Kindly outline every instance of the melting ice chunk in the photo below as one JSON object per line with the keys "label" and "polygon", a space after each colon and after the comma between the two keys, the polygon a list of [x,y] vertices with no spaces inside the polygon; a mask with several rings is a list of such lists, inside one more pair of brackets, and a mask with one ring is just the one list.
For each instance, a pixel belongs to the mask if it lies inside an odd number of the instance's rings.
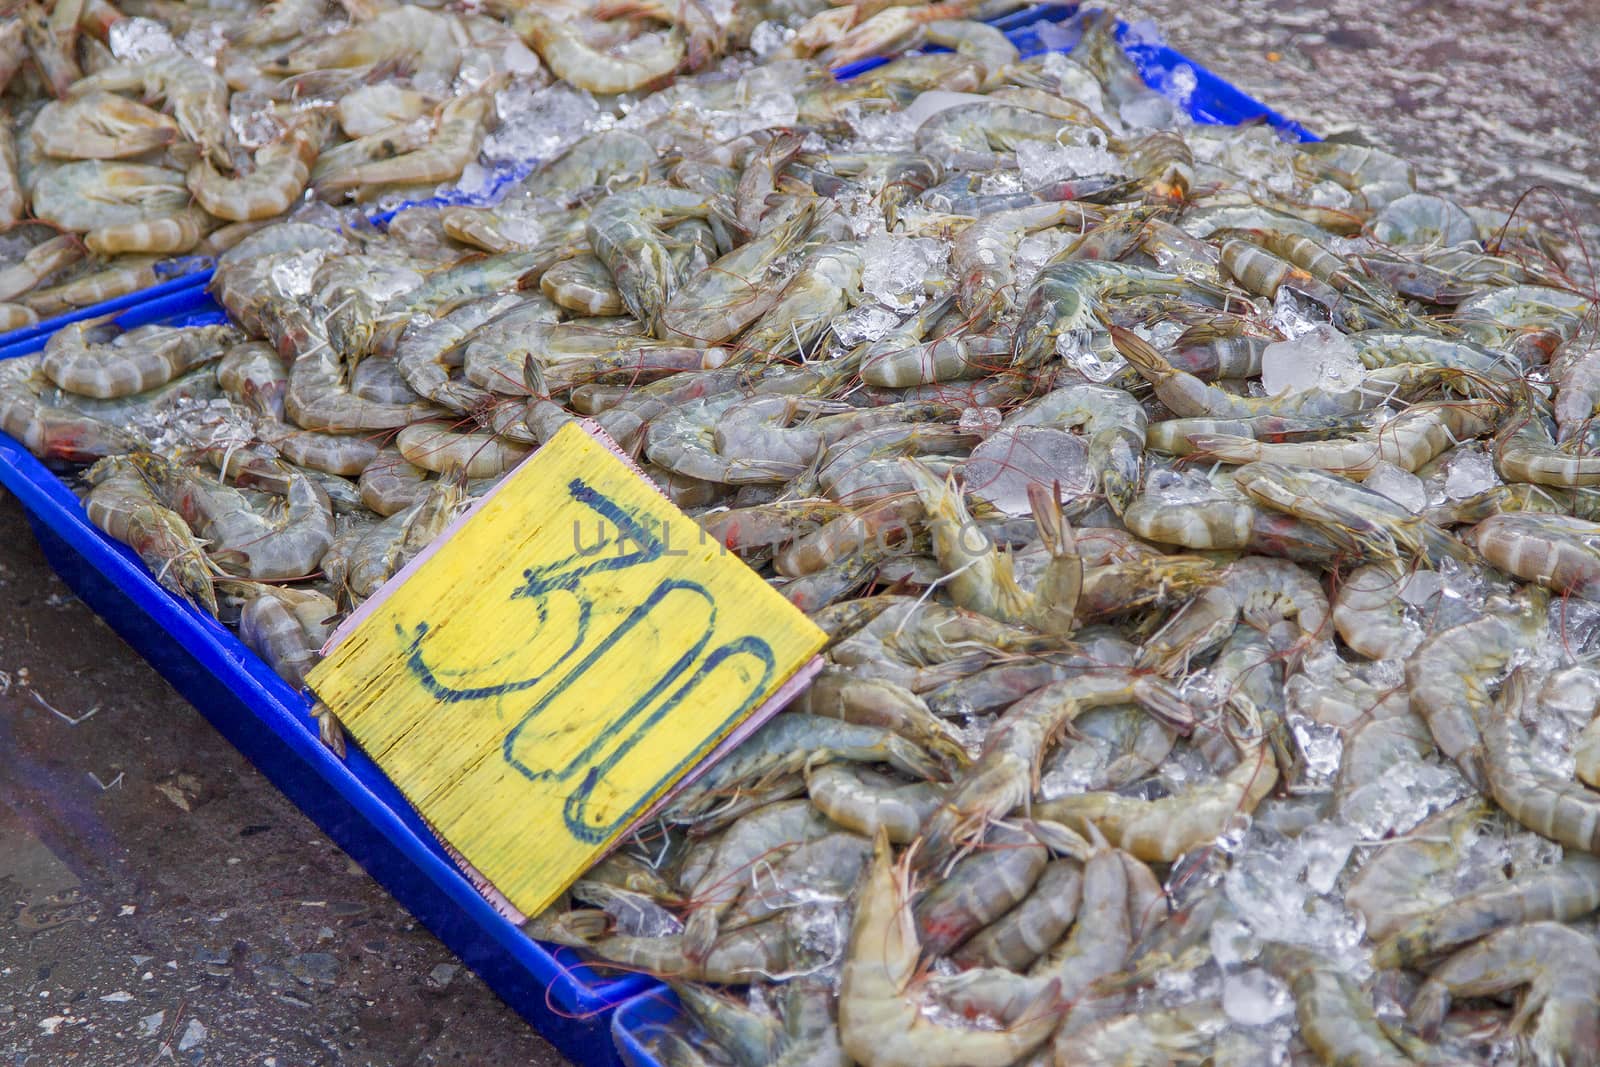
{"label": "melting ice chunk", "polygon": [[1086,464],[1086,447],[1077,435],[1048,427],[1018,426],[997,431],[975,448],[966,466],[967,487],[969,492],[986,500],[1005,513],[1018,516],[1032,513],[1026,494],[1029,486],[1036,483],[1048,487],[1059,480],[1065,497],[1088,491],[1089,479]]}
{"label": "melting ice chunk", "polygon": [[1119,174],[1124,171],[1120,161],[1102,146],[1083,147],[1072,145],[1059,145],[1052,142],[1022,141],[1016,148],[1018,166],[1023,183],[1031,188],[1066,179],[1091,175]]}
{"label": "melting ice chunk", "polygon": [[588,92],[558,83],[543,89],[533,90],[525,85],[513,85],[496,94],[495,105],[500,124],[484,143],[484,156],[497,160],[549,160],[577,141],[587,132],[588,124],[599,112],[598,104]]}
{"label": "melting ice chunk", "polygon": [[119,60],[136,62],[177,51],[177,45],[165,25],[155,20],[142,17],[126,17],[113,22],[108,31],[108,43],[113,56]]}
{"label": "melting ice chunk", "polygon": [[1318,388],[1333,391],[1345,391],[1359,386],[1365,370],[1348,338],[1330,324],[1320,324],[1298,337],[1269,345],[1263,353],[1262,385],[1270,396]]}
{"label": "melting ice chunk", "polygon": [[997,431],[1003,424],[1003,415],[999,408],[980,406],[963,409],[957,425],[962,432],[986,437]]}
{"label": "melting ice chunk", "polygon": [[904,309],[921,304],[924,294],[924,280],[931,270],[944,261],[947,253],[940,241],[930,238],[913,238],[881,233],[865,242],[860,253],[863,265],[862,289],[888,307]]}
{"label": "melting ice chunk", "polygon": [[878,340],[900,323],[899,317],[894,311],[877,304],[868,303],[860,305],[834,320],[833,331],[839,343],[847,347],[853,347],[864,342]]}
{"label": "melting ice chunk", "polygon": [[1216,487],[1205,475],[1194,470],[1152,467],[1146,477],[1145,493],[1154,502],[1169,505],[1180,505],[1198,503],[1220,498],[1222,495]]}
{"label": "melting ice chunk", "polygon": [[1247,1026],[1262,1026],[1284,1016],[1293,1008],[1293,1002],[1287,986],[1278,978],[1259,968],[1251,968],[1227,976],[1223,981],[1222,1004],[1225,1014],[1236,1023]]}
{"label": "melting ice chunk", "polygon": [[1463,499],[1484,492],[1501,484],[1490,456],[1479,449],[1458,449],[1448,465],[1444,489],[1447,496],[1453,499]]}
{"label": "melting ice chunk", "polygon": [[1385,461],[1380,461],[1363,482],[1364,486],[1394,501],[1413,513],[1419,513],[1427,506],[1426,488],[1422,480],[1415,475]]}

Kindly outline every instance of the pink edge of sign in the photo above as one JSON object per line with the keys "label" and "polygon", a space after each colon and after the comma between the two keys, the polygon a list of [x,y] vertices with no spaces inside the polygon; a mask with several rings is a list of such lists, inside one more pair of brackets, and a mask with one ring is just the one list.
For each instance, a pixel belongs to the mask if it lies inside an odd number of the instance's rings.
{"label": "pink edge of sign", "polygon": [[[651,820],[681,792],[796,697],[823,667],[823,658],[818,654],[793,673],[777,690],[660,797],[633,825]],[[345,620],[328,639],[320,651],[324,657],[335,648],[466,523],[497,494],[512,475],[512,471],[474,503]],[[529,919],[429,823],[437,839],[471,884],[499,914],[519,926]],[[664,493],[595,421],[583,418],[578,425],[619,458],[643,482],[665,498]],[[525,464],[537,454],[537,450],[520,462]],[[620,834],[607,853],[623,839]]]}

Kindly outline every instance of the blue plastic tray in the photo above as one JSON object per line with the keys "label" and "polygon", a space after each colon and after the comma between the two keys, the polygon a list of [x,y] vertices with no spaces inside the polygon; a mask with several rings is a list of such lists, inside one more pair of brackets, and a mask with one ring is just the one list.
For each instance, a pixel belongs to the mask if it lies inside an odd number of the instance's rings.
{"label": "blue plastic tray", "polygon": [[[114,299],[72,310],[13,331],[0,333],[0,359],[16,346],[36,337],[47,337],[61,327],[72,322],[117,313],[162,295],[208,284],[212,274],[209,264],[199,257],[185,256],[158,264],[156,272],[170,276],[170,280]],[[414,207],[433,206],[489,206],[497,202],[518,182],[533,172],[539,160],[497,163],[481,189],[469,192],[451,188],[431,197],[408,200],[388,208],[367,213],[368,220],[382,227],[401,211]],[[1040,21],[1065,18],[1073,12],[1075,5],[1043,4],[1029,7],[989,21],[1005,31]],[[882,65],[888,59],[867,59],[833,71],[836,79],[845,80],[863,71]]]}
{"label": "blue plastic tray", "polygon": [[[1126,41],[1130,27],[1119,23],[1117,35],[1148,85],[1166,92],[1174,73],[1181,65],[1192,69],[1196,82],[1187,102],[1190,114],[1196,122],[1215,125],[1233,125],[1262,121],[1299,142],[1319,140],[1314,134],[1248,95],[1184,55],[1163,45]],[[642,993],[616,1010],[612,1018],[612,1032],[621,1061],[628,1067],[663,1067],[643,1044],[652,1032],[676,1021],[681,1015],[675,994],[659,988]],[[1076,13],[1076,5],[1048,5],[1043,9],[1033,8],[1010,17],[1003,27],[1025,57],[1045,51],[1036,25],[1040,22],[1058,23]],[[849,69],[851,76],[881,64],[883,60],[865,60]],[[1059,43],[1070,46],[1071,38]]]}
{"label": "blue plastic tray", "polygon": [[[271,780],[565,1055],[580,1064],[656,1064],[631,1035],[675,1017],[677,1003],[662,988],[642,975],[611,979],[584,965],[568,950],[534,943],[492,909],[464,878],[392,783],[358,750],[341,763],[319,743],[304,701],[217,621],[168,595],[127,548],[104,537],[89,523],[76,497],[55,475],[10,439],[0,434],[0,482],[21,500],[46,556],[71,587],[153,665]],[[220,321],[224,315],[203,289],[211,274],[207,270],[0,337],[0,360],[37,351],[60,324],[110,312],[124,329],[154,322],[184,325]],[[1129,49],[1147,80],[1159,87],[1180,63],[1193,68],[1197,84],[1189,105],[1198,122],[1233,123],[1262,118],[1293,136],[1311,140],[1311,135],[1169,48],[1139,44]],[[1036,25],[1073,15],[1073,5],[1042,5],[996,21],[1027,55],[1040,50]],[[612,1007],[630,998],[626,1011],[616,1013],[611,1041],[604,1032]],[[870,60],[835,73],[846,78],[877,64]]]}
{"label": "blue plastic tray", "polygon": [[[342,762],[320,743],[305,700],[215,619],[166,593],[132,552],[93,528],[73,491],[11,438],[0,434],[0,483],[19,498],[48,560],[65,581],[263,773],[518,1012],[575,1063],[607,1067],[616,1061],[606,1030],[610,1008],[656,983],[644,976],[602,976],[581,962],[572,950],[535,943],[491,907],[460,872],[394,784],[357,748]],[[192,287],[127,310],[117,320],[125,329],[153,322],[186,326],[224,320],[224,315],[201,290]],[[42,348],[45,338],[38,337],[0,352],[4,359]]]}
{"label": "blue plastic tray", "polygon": [[680,1019],[681,1011],[676,994],[663,986],[635,997],[617,1009],[612,1017],[611,1030],[621,1062],[628,1067],[660,1067],[659,1062],[644,1045],[654,1031],[666,1028]]}

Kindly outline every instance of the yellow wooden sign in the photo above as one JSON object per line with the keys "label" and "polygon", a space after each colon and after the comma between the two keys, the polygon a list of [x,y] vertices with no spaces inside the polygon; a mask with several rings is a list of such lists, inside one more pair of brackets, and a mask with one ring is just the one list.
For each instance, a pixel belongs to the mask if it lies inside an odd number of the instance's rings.
{"label": "yellow wooden sign", "polygon": [[311,687],[438,832],[518,908],[530,914],[542,910],[681,777],[821,648],[825,635],[748,567],[725,551],[593,436],[570,424],[510,475],[428,558],[374,601],[308,677]]}

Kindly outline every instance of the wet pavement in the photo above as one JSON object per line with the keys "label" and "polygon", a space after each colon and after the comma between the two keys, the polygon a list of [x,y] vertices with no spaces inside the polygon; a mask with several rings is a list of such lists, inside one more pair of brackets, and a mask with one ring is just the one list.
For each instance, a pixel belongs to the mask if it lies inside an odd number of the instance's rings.
{"label": "wet pavement", "polygon": [[[271,786],[49,572],[13,500],[0,494],[0,935],[0,1053],[13,1065],[207,1063],[292,1067],[304,1064],[561,1064],[562,1060]],[[1600,241],[1600,117],[1592,97],[1600,81],[1600,7],[1591,0],[1509,3],[1338,0],[1318,5],[1262,0],[1224,5],[1135,0],[1119,7],[1129,18],[1155,18],[1170,43],[1260,99],[1322,133],[1352,129],[1417,162],[1424,188],[1508,207],[1533,185],[1547,188],[1528,202],[1541,218],[1572,218],[1568,232]]]}

